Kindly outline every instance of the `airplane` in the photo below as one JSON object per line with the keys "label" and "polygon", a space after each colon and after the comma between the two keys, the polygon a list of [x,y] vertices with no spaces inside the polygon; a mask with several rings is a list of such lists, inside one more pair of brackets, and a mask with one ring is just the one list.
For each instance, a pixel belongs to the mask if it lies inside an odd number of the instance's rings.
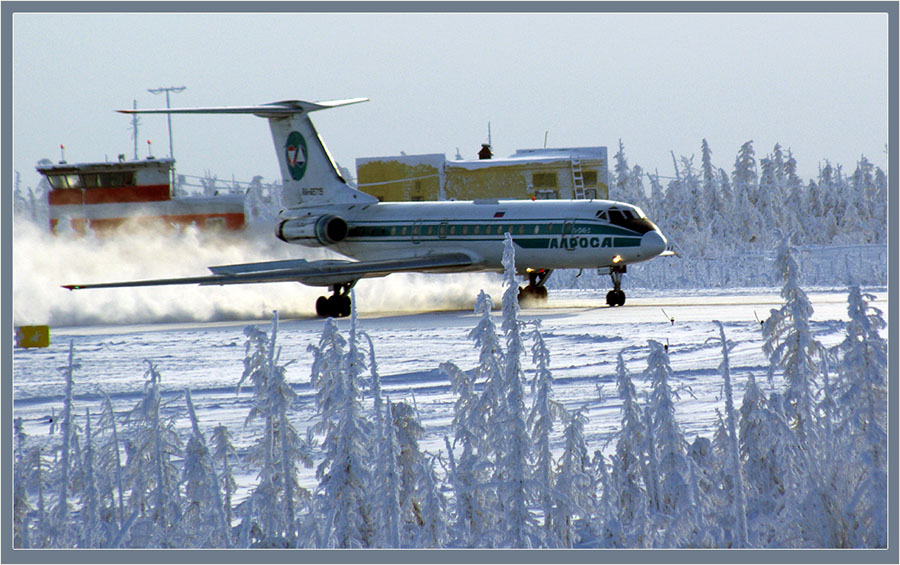
{"label": "airplane", "polygon": [[285,208],[280,213],[275,230],[276,237],[289,244],[327,248],[346,256],[348,260],[284,260],[208,267],[211,275],[180,278],[64,285],[68,290],[186,284],[215,285],[295,281],[310,286],[328,287],[332,295],[319,297],[314,307],[320,317],[347,317],[351,310],[350,290],[363,278],[381,277],[400,272],[441,273],[500,272],[505,234],[509,233],[516,247],[517,274],[529,280],[519,293],[520,301],[547,299],[546,281],[554,270],[594,268],[611,277],[613,288],[606,296],[608,306],[622,306],[626,299],[620,283],[628,265],[649,260],[666,253],[667,239],[636,205],[608,200],[511,200],[485,199],[471,201],[385,202],[347,185],[309,117],[311,112],[365,102],[367,98],[319,102],[291,100],[253,106],[117,110],[122,113],[169,114],[249,114],[268,119],[281,171]]}

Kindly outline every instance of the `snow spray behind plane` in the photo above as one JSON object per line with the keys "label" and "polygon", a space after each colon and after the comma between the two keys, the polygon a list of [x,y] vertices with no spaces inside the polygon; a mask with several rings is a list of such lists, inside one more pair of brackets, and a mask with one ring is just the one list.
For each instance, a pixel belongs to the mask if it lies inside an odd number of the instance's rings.
{"label": "snow spray behind plane", "polygon": [[[186,228],[180,231],[124,230],[113,237],[62,238],[53,236],[44,227],[18,219],[14,224],[13,255],[13,318],[16,325],[40,323],[61,326],[268,319],[273,310],[279,310],[283,318],[310,316],[308,304],[318,294],[316,289],[295,283],[206,288],[193,286],[126,289],[76,295],[58,286],[58,280],[77,277],[92,280],[103,280],[112,269],[127,276],[141,277],[175,273],[190,274],[200,265],[247,261],[252,259],[279,260],[295,256],[296,249],[276,241],[269,233],[259,234],[248,232],[223,238],[195,228]],[[357,290],[362,313],[472,308],[475,296],[472,288],[483,288],[499,296],[500,280],[496,275],[461,275],[448,277],[410,274],[392,276],[390,286],[381,278]],[[312,259],[332,258],[327,251],[310,249],[305,252]],[[418,289],[414,300],[410,299],[412,286]]]}

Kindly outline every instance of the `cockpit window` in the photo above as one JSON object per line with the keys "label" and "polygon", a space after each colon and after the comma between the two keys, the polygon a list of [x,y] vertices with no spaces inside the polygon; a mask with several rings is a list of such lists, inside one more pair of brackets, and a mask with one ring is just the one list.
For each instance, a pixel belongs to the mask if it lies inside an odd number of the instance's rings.
{"label": "cockpit window", "polygon": [[608,210],[609,221],[614,225],[643,234],[649,231],[657,229],[656,225],[645,217],[640,209],[621,209],[613,208]]}
{"label": "cockpit window", "polygon": [[624,223],[626,219],[622,212],[618,210],[612,209],[608,211],[609,217],[611,222],[615,224],[620,225]]}
{"label": "cockpit window", "polygon": [[608,218],[607,213],[605,210],[601,210],[597,212],[596,217],[602,220],[607,221],[608,221]]}

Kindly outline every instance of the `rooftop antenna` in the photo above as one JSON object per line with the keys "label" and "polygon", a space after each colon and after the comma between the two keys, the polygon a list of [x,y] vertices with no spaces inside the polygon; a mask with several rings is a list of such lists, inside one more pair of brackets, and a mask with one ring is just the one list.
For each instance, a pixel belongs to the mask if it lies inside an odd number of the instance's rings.
{"label": "rooftop antenna", "polygon": [[[136,114],[132,114],[132,122],[131,127],[134,146],[134,160],[139,160],[138,150],[139,128],[139,121],[138,114],[134,113]],[[137,107],[137,104],[136,100],[133,100],[133,107],[136,111]]]}
{"label": "rooftop antenna", "polygon": [[66,164],[64,153],[65,148],[63,144],[61,144],[60,147],[60,156],[61,154],[60,160],[60,164]]}
{"label": "rooftop antenna", "polygon": [[[170,102],[170,93],[179,93],[185,90],[185,86],[176,87],[171,86],[169,87],[162,87],[154,89],[148,89],[148,92],[155,94],[159,94],[165,92],[166,95],[167,109],[171,109]],[[170,151],[169,157],[174,160],[174,155],[172,137],[171,114],[167,114]],[[175,174],[174,163],[172,167],[172,173],[171,186],[174,186]]]}
{"label": "rooftop antenna", "polygon": [[544,144],[543,147],[546,148],[547,146],[547,142],[548,138],[549,130],[545,130]]}
{"label": "rooftop antenna", "polygon": [[491,132],[491,125],[489,120],[488,125],[488,145],[491,145],[492,147]]}

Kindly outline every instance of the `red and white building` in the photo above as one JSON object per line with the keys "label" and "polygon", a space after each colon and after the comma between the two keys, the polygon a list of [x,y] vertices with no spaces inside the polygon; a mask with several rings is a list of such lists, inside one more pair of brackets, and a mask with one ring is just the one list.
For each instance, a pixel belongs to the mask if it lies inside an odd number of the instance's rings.
{"label": "red and white building", "polygon": [[56,234],[67,229],[59,223],[67,221],[76,232],[85,233],[89,230],[100,233],[116,229],[127,222],[134,222],[139,225],[180,227],[194,224],[201,228],[239,230],[245,226],[244,197],[240,194],[174,197],[170,181],[175,160],[149,158],[145,160],[73,164],[63,163],[37,166],[38,172],[46,177],[51,187],[48,197],[49,203],[50,229]]}

